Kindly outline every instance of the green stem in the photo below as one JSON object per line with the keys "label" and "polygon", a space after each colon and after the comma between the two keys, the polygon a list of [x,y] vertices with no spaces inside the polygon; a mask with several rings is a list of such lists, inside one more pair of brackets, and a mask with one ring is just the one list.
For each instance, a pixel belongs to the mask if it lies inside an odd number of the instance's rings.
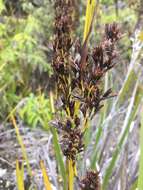
{"label": "green stem", "polygon": [[[66,170],[64,164],[62,153],[61,148],[58,141],[58,137],[57,130],[55,128],[51,127],[51,132],[53,136],[53,140],[54,148],[56,156],[56,158],[58,165],[63,181],[63,187],[64,185],[63,189],[66,190],[68,189],[66,188],[67,186]],[[53,94],[54,93],[50,92],[50,100],[51,110],[53,114],[55,113],[54,100]]]}

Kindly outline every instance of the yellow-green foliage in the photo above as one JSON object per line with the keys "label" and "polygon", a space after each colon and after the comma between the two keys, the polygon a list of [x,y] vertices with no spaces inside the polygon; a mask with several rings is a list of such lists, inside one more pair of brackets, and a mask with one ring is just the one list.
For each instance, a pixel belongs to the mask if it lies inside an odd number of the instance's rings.
{"label": "yellow-green foliage", "polygon": [[26,99],[24,105],[20,107],[17,111],[23,121],[29,126],[33,127],[37,127],[37,126],[41,127],[46,130],[50,127],[48,127],[48,123],[51,119],[52,118],[52,114],[50,108],[50,104],[49,99],[45,97],[45,95],[40,93],[39,95],[30,94]]}
{"label": "yellow-green foliage", "polygon": [[[21,15],[11,13],[12,11],[8,10],[4,3],[4,1],[0,0],[0,12],[1,16],[0,29],[0,74],[1,78],[0,83],[0,93],[1,98],[0,103],[1,103],[0,114],[0,119],[3,119],[21,99],[29,94],[31,90],[34,80],[37,80],[34,75],[35,71],[38,70],[38,73],[42,75],[43,71],[44,72],[50,73],[50,65],[46,55],[47,49],[46,45],[42,42],[48,40],[50,35],[47,34],[47,30],[50,31],[49,27],[52,22],[52,13],[50,17],[46,17],[44,14],[45,9],[47,11],[46,7],[49,7],[49,3],[44,0],[40,7],[35,7],[27,2],[19,2],[23,11],[26,12],[24,16],[22,12]],[[45,22],[50,24],[46,25],[42,19],[48,20]]]}

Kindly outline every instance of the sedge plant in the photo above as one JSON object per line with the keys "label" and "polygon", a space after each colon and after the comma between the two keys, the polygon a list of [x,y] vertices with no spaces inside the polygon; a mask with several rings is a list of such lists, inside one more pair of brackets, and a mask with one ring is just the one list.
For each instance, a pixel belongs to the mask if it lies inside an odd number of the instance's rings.
{"label": "sedge plant", "polygon": [[[54,0],[55,16],[53,50],[53,63],[52,61],[53,74],[51,78],[52,86],[50,93],[51,112],[52,112],[55,118],[49,123],[54,126],[50,128],[53,135],[53,143],[54,145],[56,158],[63,181],[63,189],[74,190],[74,180],[78,179],[78,185],[81,190],[101,190],[101,182],[99,176],[99,172],[96,170],[88,170],[84,177],[79,178],[77,165],[78,155],[83,153],[86,147],[84,142],[85,136],[89,127],[88,124],[103,106],[103,101],[114,96],[111,89],[104,90],[102,85],[105,74],[116,65],[116,59],[117,53],[115,48],[116,42],[120,39],[121,35],[117,24],[107,24],[105,27],[105,33],[100,43],[93,48],[88,48],[89,39],[93,24],[96,5],[94,0],[88,0],[87,3],[85,26],[83,37],[83,41],[75,40],[73,39],[74,19],[74,0]],[[42,160],[40,164],[46,189],[51,189],[51,185]],[[65,158],[65,163],[62,157],[62,152]],[[16,172],[20,172],[19,168]],[[17,168],[19,167],[17,161]]]}
{"label": "sedge plant", "polygon": [[[60,141],[62,152],[66,159],[65,166],[66,164],[67,178],[67,188],[70,190],[74,190],[74,178],[76,177],[79,181],[79,187],[83,190],[91,190],[93,189],[100,190],[100,183],[98,171],[87,171],[87,174],[81,179],[79,179],[76,164],[78,156],[81,152],[84,152],[85,148],[84,137],[88,128],[88,123],[97,113],[103,107],[103,101],[114,96],[111,89],[104,90],[102,87],[102,80],[105,75],[105,73],[115,66],[117,53],[115,49],[115,44],[120,38],[120,34],[119,29],[116,24],[106,25],[104,37],[100,44],[92,49],[88,49],[88,43],[93,23],[95,11],[95,1],[91,0],[87,1],[86,19],[84,32],[83,43],[79,41],[74,42],[72,37],[74,21],[72,16],[74,11],[74,0],[55,0],[55,21],[53,49],[53,74],[52,78],[55,89],[51,95],[56,94],[55,98],[57,102],[60,102],[56,109],[55,120],[53,120],[52,125],[58,130],[60,137]],[[63,113],[59,116],[58,111]]]}

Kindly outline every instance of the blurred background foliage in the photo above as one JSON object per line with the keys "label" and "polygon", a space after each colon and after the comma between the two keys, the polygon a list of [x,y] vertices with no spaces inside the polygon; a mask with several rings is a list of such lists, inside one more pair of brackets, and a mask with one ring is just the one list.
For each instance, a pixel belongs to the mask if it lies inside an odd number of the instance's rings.
{"label": "blurred background foliage", "polygon": [[18,110],[19,114],[21,119],[26,122],[27,125],[32,127],[34,128],[38,126],[46,130],[48,130],[48,122],[50,122],[52,118],[52,115],[50,109],[50,104],[49,99],[45,98],[45,95],[40,93],[39,95],[30,94],[28,98],[26,100],[23,106],[21,106]]}
{"label": "blurred background foliage", "polygon": [[0,14],[1,12],[0,21],[0,93],[1,99],[0,118],[3,119],[19,101],[23,98],[29,95],[31,91],[35,91],[40,86],[42,82],[41,78],[45,72],[48,77],[51,71],[48,56],[49,51],[48,44],[50,40],[51,36],[52,27],[52,15],[50,9],[50,5],[48,1],[8,1],[4,1],[0,0]]}

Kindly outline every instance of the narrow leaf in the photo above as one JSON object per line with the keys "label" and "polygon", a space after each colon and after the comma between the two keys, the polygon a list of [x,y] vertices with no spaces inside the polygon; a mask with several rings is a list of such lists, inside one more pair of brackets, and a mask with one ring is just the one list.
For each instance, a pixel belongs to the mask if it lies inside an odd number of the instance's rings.
{"label": "narrow leaf", "polygon": [[[138,185],[138,189],[141,190],[143,189],[143,114],[141,116],[141,122],[140,137],[140,155],[139,170]],[[143,109],[141,110],[143,111]],[[142,114],[143,112],[141,112]]]}
{"label": "narrow leaf", "polygon": [[81,67],[81,70],[84,69],[86,61],[87,56],[87,52],[88,48],[87,46],[89,37],[92,30],[92,28],[95,12],[95,0],[88,0],[87,4],[86,13],[85,26],[84,30],[83,45],[81,52],[81,59],[80,63]]}
{"label": "narrow leaf", "polygon": [[74,170],[73,161],[70,159],[67,160],[68,170],[68,184],[69,182],[68,188],[69,190],[73,190],[74,178]]}
{"label": "narrow leaf", "polygon": [[13,125],[15,129],[16,134],[18,142],[21,147],[22,152],[23,156],[23,158],[24,158],[26,162],[29,175],[32,177],[32,172],[29,162],[28,157],[26,151],[25,144],[24,146],[23,140],[20,134],[19,129],[16,123],[16,121],[14,117],[15,116],[11,116],[11,118]]}
{"label": "narrow leaf", "polygon": [[86,16],[85,20],[84,35],[84,41],[85,41],[90,30],[91,24],[92,24],[92,20],[94,15],[95,7],[95,0],[89,0],[87,1]]}
{"label": "narrow leaf", "polygon": [[24,168],[22,163],[21,166],[18,160],[16,160],[16,172],[17,186],[18,190],[25,190],[24,185]]}
{"label": "narrow leaf", "polygon": [[[137,112],[140,101],[140,100],[141,99],[137,98],[138,94],[137,92],[138,88],[136,87],[138,87],[138,83],[137,83],[133,93],[132,101],[131,99],[130,104],[128,108],[128,109],[124,122],[122,129],[123,129],[121,136],[117,145],[114,152],[110,163],[106,170],[106,171],[103,181],[103,190],[106,190],[109,183],[109,181],[115,166],[118,158],[120,154],[120,152],[124,144],[126,139],[128,136],[131,124],[134,119],[135,116]],[[136,103],[135,101],[136,99]]]}
{"label": "narrow leaf", "polygon": [[43,177],[45,188],[47,190],[52,190],[50,180],[49,182],[49,177],[48,177],[46,169],[42,160],[40,161],[40,165]]}
{"label": "narrow leaf", "polygon": [[54,151],[55,151],[57,163],[58,163],[58,166],[60,170],[61,175],[63,179],[63,189],[66,190],[66,183],[67,185],[66,180],[66,172],[65,168],[62,154],[60,145],[59,144],[58,140],[58,136],[57,132],[55,128],[51,127],[51,132],[53,136]]}
{"label": "narrow leaf", "polygon": [[[55,155],[56,153],[56,158],[60,172],[63,179],[63,189],[66,190],[67,188],[66,189],[67,184],[66,179],[66,170],[64,164],[62,153],[60,145],[58,141],[58,137],[57,130],[55,128],[51,127],[51,132],[53,136],[53,140]],[[53,93],[51,92],[50,92],[50,99],[51,111],[54,115],[55,112],[54,101]]]}

